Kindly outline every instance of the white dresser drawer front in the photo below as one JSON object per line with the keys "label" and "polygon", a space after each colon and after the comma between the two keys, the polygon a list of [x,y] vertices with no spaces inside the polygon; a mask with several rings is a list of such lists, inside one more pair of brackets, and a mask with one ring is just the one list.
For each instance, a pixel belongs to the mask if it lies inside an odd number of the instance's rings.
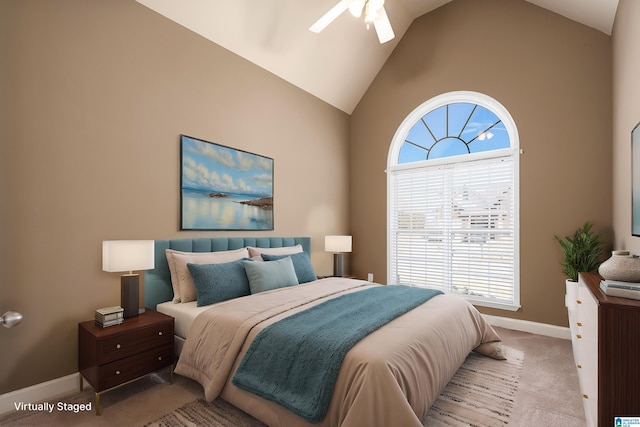
{"label": "white dresser drawer front", "polygon": [[579,361],[577,361],[580,367],[579,371],[581,388],[587,421],[587,425],[592,426],[597,425],[598,389],[598,305],[594,297],[584,283],[579,283],[577,299],[577,311],[576,332],[578,344]]}

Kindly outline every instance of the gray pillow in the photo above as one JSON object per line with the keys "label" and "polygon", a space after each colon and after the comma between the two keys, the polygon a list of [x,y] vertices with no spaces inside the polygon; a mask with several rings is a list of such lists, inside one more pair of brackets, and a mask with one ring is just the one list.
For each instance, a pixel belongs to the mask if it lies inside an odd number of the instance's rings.
{"label": "gray pillow", "polygon": [[243,261],[246,274],[249,281],[249,286],[252,294],[289,286],[298,285],[298,281],[291,258],[286,257],[281,259],[273,261],[258,262],[250,261]]}

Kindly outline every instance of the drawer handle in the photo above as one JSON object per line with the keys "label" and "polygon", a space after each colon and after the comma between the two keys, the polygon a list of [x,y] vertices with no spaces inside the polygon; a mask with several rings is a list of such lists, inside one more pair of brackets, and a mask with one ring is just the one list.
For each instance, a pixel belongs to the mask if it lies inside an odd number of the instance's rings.
{"label": "drawer handle", "polygon": [[577,326],[582,327],[582,323],[581,322],[577,322]]}
{"label": "drawer handle", "polygon": [[163,334],[161,330],[158,334],[160,336],[164,335]]}
{"label": "drawer handle", "polygon": [[583,394],[583,398],[586,399],[588,399],[589,398],[587,394]]}
{"label": "drawer handle", "polygon": [[158,356],[158,360],[161,361],[162,359],[161,355],[159,358]]}
{"label": "drawer handle", "polygon": [[116,375],[120,375],[120,371],[118,370],[116,370],[115,373]]}
{"label": "drawer handle", "polygon": [[119,345],[118,343],[116,346],[117,349],[120,349],[121,347],[120,343]]}
{"label": "drawer handle", "polygon": [[582,336],[579,334],[576,335],[578,339],[582,339]]}
{"label": "drawer handle", "polygon": [[578,303],[576,304],[582,304],[582,301],[580,300],[575,301]]}

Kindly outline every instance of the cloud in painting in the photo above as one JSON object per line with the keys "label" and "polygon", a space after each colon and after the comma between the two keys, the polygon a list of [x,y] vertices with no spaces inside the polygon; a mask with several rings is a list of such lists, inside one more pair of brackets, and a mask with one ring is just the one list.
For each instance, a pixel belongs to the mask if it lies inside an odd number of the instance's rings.
{"label": "cloud in painting", "polygon": [[262,156],[237,150],[227,147],[187,137],[182,137],[182,187],[194,190],[253,195],[272,196],[273,166],[273,160]]}

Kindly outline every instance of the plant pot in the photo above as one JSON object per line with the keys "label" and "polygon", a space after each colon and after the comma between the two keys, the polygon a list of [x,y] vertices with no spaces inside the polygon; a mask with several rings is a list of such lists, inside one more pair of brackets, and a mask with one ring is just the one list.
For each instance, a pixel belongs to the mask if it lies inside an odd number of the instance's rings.
{"label": "plant pot", "polygon": [[566,286],[565,305],[570,311],[574,309],[578,298],[578,282],[573,281],[569,279],[565,279]]}
{"label": "plant pot", "polygon": [[629,251],[612,251],[612,256],[601,264],[598,270],[599,273],[604,279],[627,282],[640,282],[640,258],[630,255]]}

